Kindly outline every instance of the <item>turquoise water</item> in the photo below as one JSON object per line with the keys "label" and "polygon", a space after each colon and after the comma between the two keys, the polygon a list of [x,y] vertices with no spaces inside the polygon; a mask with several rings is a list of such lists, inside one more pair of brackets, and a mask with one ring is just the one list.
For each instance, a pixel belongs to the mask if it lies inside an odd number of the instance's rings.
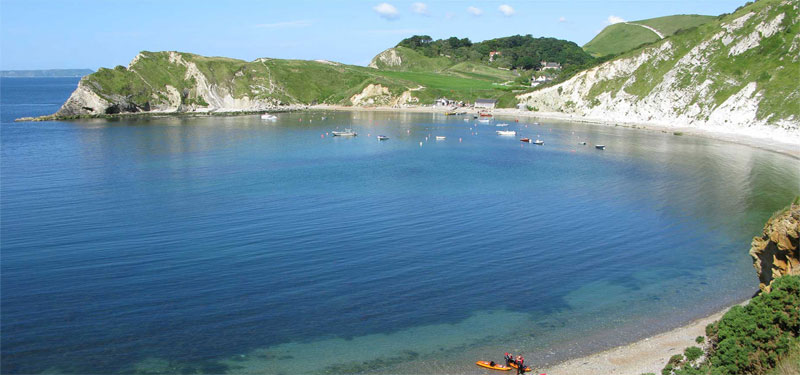
{"label": "turquoise water", "polygon": [[[69,373],[484,373],[473,364],[478,359],[500,360],[505,350],[523,354],[536,366],[616,345],[682,324],[752,295],[758,286],[747,250],[766,219],[800,193],[797,159],[740,145],[658,132],[540,120],[541,125],[506,117],[489,124],[431,114],[348,112],[304,112],[280,114],[277,122],[264,122],[256,116],[14,123],[16,117],[53,113],[78,81],[59,79],[3,79],[0,175],[2,373],[64,372]],[[502,120],[523,136],[543,138],[543,147],[494,134]],[[360,132],[356,138],[330,137],[330,131],[351,127]],[[608,145],[604,152],[577,142]],[[377,142],[378,133],[391,139]]]}

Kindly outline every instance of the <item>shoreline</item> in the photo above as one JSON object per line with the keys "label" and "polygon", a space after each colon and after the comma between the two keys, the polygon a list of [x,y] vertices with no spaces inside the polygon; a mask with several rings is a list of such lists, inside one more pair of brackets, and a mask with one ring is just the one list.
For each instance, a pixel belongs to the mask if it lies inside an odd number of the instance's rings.
{"label": "shoreline", "polygon": [[[510,108],[497,108],[489,110],[494,116],[503,116],[573,122],[596,126],[605,126],[622,127],[683,135],[695,136],[748,146],[785,155],[800,160],[800,134],[793,134],[776,128],[758,127],[749,131],[754,134],[749,134],[741,128],[697,127],[682,125],[669,126],[661,124],[603,120],[556,112],[535,112]],[[145,112],[93,115],[65,116],[48,115],[36,117],[26,117],[15,119],[14,122],[62,121],[90,119],[121,119],[126,118],[189,117],[238,116],[260,114],[265,112],[280,113],[304,111],[388,112],[444,114],[453,110],[451,108],[418,106],[400,107],[363,107],[323,104],[289,106],[267,110],[215,111],[189,112]],[[464,107],[455,109],[470,115],[477,114],[481,109]]]}
{"label": "shoreline", "polygon": [[706,344],[699,344],[694,340],[699,336],[706,337],[705,328],[708,324],[718,320],[734,306],[743,306],[749,303],[751,299],[747,299],[704,317],[696,319],[682,326],[629,343],[598,352],[570,359],[534,370],[535,373],[583,375],[610,374],[625,374],[636,375],[648,373],[659,374],[671,357],[676,354],[683,354],[685,348],[692,346],[702,347]]}

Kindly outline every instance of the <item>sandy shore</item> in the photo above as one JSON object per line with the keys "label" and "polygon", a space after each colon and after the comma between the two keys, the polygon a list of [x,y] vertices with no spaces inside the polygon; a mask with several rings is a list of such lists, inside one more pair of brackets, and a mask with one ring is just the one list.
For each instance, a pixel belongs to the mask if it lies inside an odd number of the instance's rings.
{"label": "sandy shore", "polygon": [[[668,126],[646,123],[612,122],[591,119],[573,115],[556,112],[536,112],[514,109],[502,108],[489,111],[495,116],[506,116],[514,118],[539,119],[566,121],[584,123],[589,125],[608,126],[618,126],[655,131],[670,132],[680,132],[686,135],[698,136],[745,145],[783,154],[800,159],[800,134],[789,133],[778,129],[766,128],[731,129],[722,127],[704,128],[677,125]],[[388,112],[430,113],[444,113],[452,110],[442,107],[359,107],[332,105],[319,105],[307,107],[312,110],[357,111]],[[458,111],[466,111],[471,114],[477,113],[477,109],[465,108],[459,108]]]}
{"label": "sandy shore", "polygon": [[[691,346],[700,346],[694,340],[699,336],[705,336],[705,326],[721,318],[730,308],[726,308],[722,311],[694,321],[686,325],[661,334],[646,338],[628,345],[617,347],[587,356],[569,360],[542,370],[537,369],[537,373],[546,373],[552,375],[558,375],[562,374],[577,375],[614,374],[637,375],[648,373],[659,374],[671,356],[677,354],[682,354],[685,348]],[[740,305],[745,305],[750,301],[746,301]]]}

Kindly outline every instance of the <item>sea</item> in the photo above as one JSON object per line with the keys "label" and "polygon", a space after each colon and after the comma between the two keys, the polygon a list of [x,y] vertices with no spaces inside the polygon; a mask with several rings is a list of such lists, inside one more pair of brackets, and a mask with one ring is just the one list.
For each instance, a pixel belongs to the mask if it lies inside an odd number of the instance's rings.
{"label": "sea", "polygon": [[[77,78],[2,78],[0,85],[0,371],[4,374],[353,374],[485,374],[475,360],[502,360],[504,351],[522,355],[535,368],[637,340],[676,327],[751,297],[757,291],[757,277],[747,250],[767,219],[800,193],[798,160],[780,153],[702,137],[659,131],[502,116],[485,123],[468,116],[394,112],[304,111],[277,114],[278,121],[264,121],[258,116],[162,117],[33,122],[13,122],[16,118],[54,113],[76,87]],[[353,128],[357,137],[335,137],[331,131]],[[545,141],[542,146],[520,142],[521,136]],[[498,136],[500,129],[516,130],[517,136]]]}

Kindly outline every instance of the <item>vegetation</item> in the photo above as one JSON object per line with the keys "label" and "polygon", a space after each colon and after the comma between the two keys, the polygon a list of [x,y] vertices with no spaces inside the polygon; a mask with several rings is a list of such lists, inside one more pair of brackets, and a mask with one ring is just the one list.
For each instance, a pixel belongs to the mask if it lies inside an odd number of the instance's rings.
{"label": "vegetation", "polygon": [[[565,66],[581,65],[591,61],[592,57],[573,42],[551,38],[534,38],[530,34],[523,36],[517,35],[474,43],[467,38],[460,39],[456,37],[445,39],[434,40],[428,35],[416,35],[401,41],[396,47],[403,47],[413,50],[426,57],[436,59],[446,58],[454,64],[465,61],[480,62],[496,67],[501,67],[511,69],[539,69],[541,61],[557,62]],[[500,52],[496,55],[490,58],[490,52]]]}
{"label": "vegetation", "polygon": [[716,19],[712,16],[692,15],[675,15],[637,21],[633,21],[629,23],[619,23],[608,26],[583,47],[586,52],[596,57],[620,54],[634,49],[643,45],[655,42],[661,39],[653,32],[636,24],[649,26],[657,30],[666,37],[683,30],[691,29]]}
{"label": "vegetation", "polygon": [[[735,306],[718,321],[709,325],[706,329],[708,341],[705,351],[697,347],[686,348],[684,355],[673,356],[662,371],[662,375],[698,375],[775,374],[775,371],[786,371],[797,370],[799,366],[797,360],[800,355],[800,276],[783,276],[773,281],[771,292],[754,297],[747,306]],[[705,357],[699,364],[698,359]]]}

